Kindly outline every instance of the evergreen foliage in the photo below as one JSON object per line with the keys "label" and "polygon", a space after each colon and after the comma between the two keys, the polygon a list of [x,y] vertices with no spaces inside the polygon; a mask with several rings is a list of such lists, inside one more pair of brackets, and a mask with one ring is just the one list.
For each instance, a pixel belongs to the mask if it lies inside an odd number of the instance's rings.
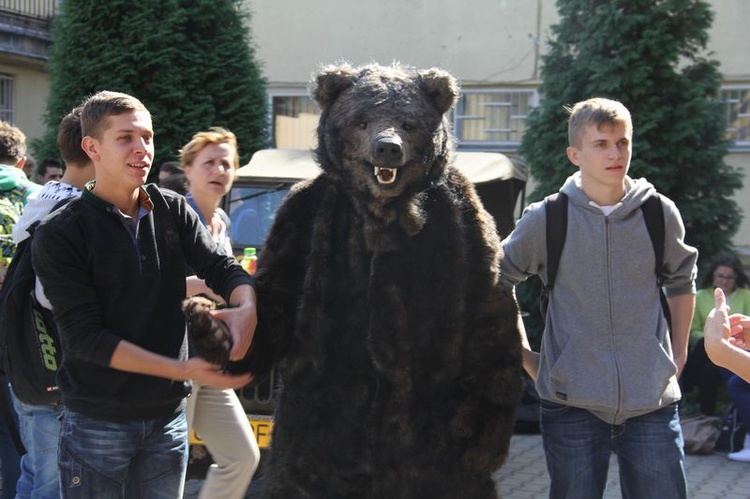
{"label": "evergreen foliage", "polygon": [[53,25],[53,42],[50,52],[51,89],[45,119],[47,130],[44,137],[32,145],[36,157],[58,157],[55,138],[60,118],[90,94],[103,90],[113,90],[132,94],[141,100],[151,112],[155,131],[155,165],[178,158],[180,149],[194,133],[212,126],[222,126],[236,133],[242,165],[248,161],[253,152],[266,146],[268,134],[264,78],[256,61],[249,30],[249,13],[244,10],[242,0],[143,0],[137,4],[124,0],[64,0]]}
{"label": "evergreen foliage", "polygon": [[[633,158],[629,175],[634,178],[645,177],[678,205],[686,226],[686,241],[700,250],[700,263],[708,262],[716,252],[728,248],[741,220],[740,209],[730,196],[741,187],[741,174],[723,162],[727,149],[723,109],[717,99],[721,78],[718,65],[705,51],[713,13],[706,1],[698,0],[556,0],[561,22],[552,28],[549,50],[542,60],[541,105],[531,113],[520,150],[538,184],[528,199],[536,201],[557,190],[576,169],[566,158],[568,112],[563,108],[592,97],[605,97],[621,101],[632,113],[634,124]],[[533,280],[518,289],[524,310],[531,311],[532,330],[542,326],[538,312],[539,281]]]}
{"label": "evergreen foliage", "polygon": [[700,250],[702,262],[728,246],[741,221],[740,209],[730,196],[741,186],[741,175],[723,162],[727,147],[722,107],[717,98],[721,77],[717,62],[706,57],[705,51],[713,13],[706,1],[698,0],[557,0],[561,22],[552,27],[553,37],[549,42],[550,50],[543,58],[541,94],[543,103],[530,116],[521,149],[539,186],[529,197],[535,201],[558,189],[575,168],[566,158],[567,134],[567,113],[563,107],[597,95],[619,100],[631,111],[634,123],[634,143],[630,177],[645,177],[677,204],[685,221],[687,242]]}

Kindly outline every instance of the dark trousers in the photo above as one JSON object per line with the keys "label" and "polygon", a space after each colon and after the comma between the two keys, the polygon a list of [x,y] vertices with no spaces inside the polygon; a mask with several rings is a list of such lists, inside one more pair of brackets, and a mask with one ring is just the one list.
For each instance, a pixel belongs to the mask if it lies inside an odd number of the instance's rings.
{"label": "dark trousers", "polygon": [[704,345],[704,340],[702,337],[690,352],[682,374],[680,380],[680,385],[683,395],[690,393],[696,386],[698,390],[698,399],[701,413],[711,416],[715,414],[717,400],[720,387],[724,384],[720,368],[711,362],[706,353]]}

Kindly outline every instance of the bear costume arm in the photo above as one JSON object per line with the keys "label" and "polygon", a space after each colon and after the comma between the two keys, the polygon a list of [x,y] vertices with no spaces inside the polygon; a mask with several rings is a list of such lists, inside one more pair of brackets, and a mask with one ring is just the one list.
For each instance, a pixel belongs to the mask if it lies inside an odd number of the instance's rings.
{"label": "bear costume arm", "polygon": [[263,379],[288,351],[295,327],[305,272],[304,263],[310,251],[311,232],[321,190],[313,180],[296,184],[280,207],[260,255],[254,278],[257,297],[258,323],[251,348],[246,358],[234,365],[233,371],[252,372],[257,379]]}
{"label": "bear costume arm", "polygon": [[[472,186],[467,182],[453,185],[461,188],[466,203],[463,211],[464,225],[467,229],[466,244],[473,252],[468,258],[468,287],[467,308],[468,324],[464,347],[464,370],[461,381],[464,396],[451,423],[451,434],[465,445],[463,461],[466,468],[483,472],[491,472],[500,467],[506,458],[513,427],[516,407],[522,394],[521,342],[516,322],[517,308],[511,292],[499,284],[500,243],[493,219],[482,207]],[[449,173],[449,183],[457,177]]]}

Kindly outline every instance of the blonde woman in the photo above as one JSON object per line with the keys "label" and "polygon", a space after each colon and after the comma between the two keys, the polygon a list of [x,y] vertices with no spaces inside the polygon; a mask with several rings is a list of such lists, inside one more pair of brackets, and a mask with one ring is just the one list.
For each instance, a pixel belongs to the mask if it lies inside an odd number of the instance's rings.
{"label": "blonde woman", "polygon": [[[260,454],[254,434],[236,393],[230,389],[220,389],[194,384],[192,394],[187,401],[187,411],[188,423],[200,436],[213,458],[214,464],[210,467],[199,498],[242,498],[258,465]],[[186,197],[190,206],[198,213],[201,221],[209,230],[223,251],[232,255],[228,215],[219,207],[222,198],[231,188],[239,161],[235,134],[222,128],[211,128],[194,135],[181,151],[181,164],[188,182]],[[202,293],[217,298],[196,275],[187,277],[187,295]]]}

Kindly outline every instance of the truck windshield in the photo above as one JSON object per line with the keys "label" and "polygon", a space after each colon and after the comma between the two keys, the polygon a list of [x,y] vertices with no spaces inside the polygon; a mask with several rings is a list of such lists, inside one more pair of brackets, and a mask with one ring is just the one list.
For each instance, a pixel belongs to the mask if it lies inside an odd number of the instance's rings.
{"label": "truck windshield", "polygon": [[227,209],[231,222],[231,234],[233,245],[237,247],[261,247],[274,220],[275,214],[283,199],[289,191],[289,185],[280,184],[275,186],[249,186],[233,187],[228,195]]}

